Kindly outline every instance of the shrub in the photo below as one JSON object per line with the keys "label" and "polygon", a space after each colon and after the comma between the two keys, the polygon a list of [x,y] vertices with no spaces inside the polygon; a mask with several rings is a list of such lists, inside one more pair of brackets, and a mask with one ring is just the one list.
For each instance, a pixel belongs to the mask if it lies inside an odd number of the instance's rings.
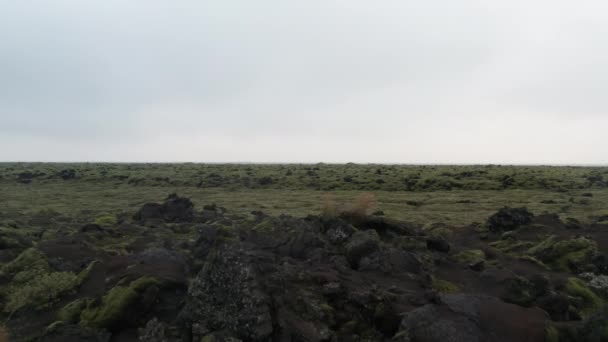
{"label": "shrub", "polygon": [[364,217],[369,215],[373,210],[376,206],[376,196],[372,193],[362,193],[354,199],[348,211],[348,215],[349,214],[360,217]]}
{"label": "shrub", "polygon": [[328,195],[323,197],[323,204],[321,210],[321,215],[324,217],[350,216],[348,217],[364,217],[368,216],[373,212],[377,202],[374,193],[363,193],[358,196],[348,205],[339,205],[332,196]]}
{"label": "shrub", "polygon": [[328,218],[337,217],[338,215],[338,208],[337,203],[332,195],[324,195],[323,198],[323,203],[321,209],[321,215],[324,217]]}

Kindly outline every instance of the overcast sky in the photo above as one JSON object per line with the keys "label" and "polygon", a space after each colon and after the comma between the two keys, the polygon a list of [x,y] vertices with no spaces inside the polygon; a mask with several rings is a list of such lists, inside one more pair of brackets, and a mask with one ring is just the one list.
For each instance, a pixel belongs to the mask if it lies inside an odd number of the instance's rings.
{"label": "overcast sky", "polygon": [[608,3],[604,1],[370,0],[249,1],[54,0],[46,1],[3,1],[0,5],[0,161],[22,161],[378,162],[401,163],[608,163]]}

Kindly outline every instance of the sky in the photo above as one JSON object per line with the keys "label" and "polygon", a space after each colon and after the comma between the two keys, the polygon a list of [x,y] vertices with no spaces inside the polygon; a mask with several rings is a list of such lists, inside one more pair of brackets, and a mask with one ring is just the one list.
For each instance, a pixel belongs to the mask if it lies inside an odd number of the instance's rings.
{"label": "sky", "polygon": [[608,3],[604,1],[529,0],[525,1],[449,0],[313,0],[301,1],[269,0],[161,1],[155,0],[53,1],[4,1],[0,3],[0,161],[209,162],[316,162],[482,164],[608,164]]}

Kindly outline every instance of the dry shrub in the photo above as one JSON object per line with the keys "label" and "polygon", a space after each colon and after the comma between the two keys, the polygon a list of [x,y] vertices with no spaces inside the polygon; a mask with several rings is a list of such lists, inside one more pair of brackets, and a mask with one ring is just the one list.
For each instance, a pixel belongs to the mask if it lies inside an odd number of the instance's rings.
{"label": "dry shrub", "polygon": [[368,193],[363,193],[356,197],[353,201],[350,208],[349,213],[354,216],[360,217],[364,217],[370,215],[376,206],[377,203],[375,195],[372,193],[366,192]]}
{"label": "dry shrub", "polygon": [[331,195],[327,194],[323,196],[323,202],[321,210],[321,215],[324,217],[337,217],[339,213],[338,210],[338,206],[336,201],[334,197]]}
{"label": "dry shrub", "polygon": [[321,215],[324,217],[336,217],[340,216],[363,217],[370,215],[376,206],[377,202],[374,193],[363,193],[359,195],[348,205],[342,204],[338,204],[333,196],[329,195],[325,195],[323,198],[323,204],[321,210]]}

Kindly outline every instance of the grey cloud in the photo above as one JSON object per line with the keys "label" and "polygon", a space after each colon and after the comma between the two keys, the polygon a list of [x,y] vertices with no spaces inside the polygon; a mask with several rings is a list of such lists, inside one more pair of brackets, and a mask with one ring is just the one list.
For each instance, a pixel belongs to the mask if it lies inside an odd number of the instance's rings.
{"label": "grey cloud", "polygon": [[[71,151],[69,157],[133,160],[152,152],[149,157],[172,161],[175,149],[186,147],[181,160],[229,160],[280,161],[286,159],[337,161],[347,158],[363,161],[430,162],[526,161],[606,162],[605,157],[578,153],[588,147],[589,133],[605,126],[608,45],[603,38],[608,33],[603,2],[591,2],[575,6],[567,1],[512,2],[500,4],[474,0],[444,1],[385,1],[373,4],[362,0],[289,2],[281,1],[183,1],[176,3],[161,1],[110,1],[88,3],[72,0],[62,0],[34,4],[19,2],[3,4],[0,13],[0,135],[24,146],[9,154],[0,149],[0,159],[67,158],[61,151],[76,141],[90,152]],[[513,130],[532,125],[531,130],[520,133],[531,141],[526,156],[519,136],[504,134],[502,140],[494,139],[505,129]],[[574,119],[582,122],[577,127],[587,132],[569,132],[571,146],[544,130],[566,132]],[[343,146],[364,145],[360,154],[346,155]],[[35,152],[39,149],[57,147],[47,153]],[[202,147],[215,150],[201,154]]]}

